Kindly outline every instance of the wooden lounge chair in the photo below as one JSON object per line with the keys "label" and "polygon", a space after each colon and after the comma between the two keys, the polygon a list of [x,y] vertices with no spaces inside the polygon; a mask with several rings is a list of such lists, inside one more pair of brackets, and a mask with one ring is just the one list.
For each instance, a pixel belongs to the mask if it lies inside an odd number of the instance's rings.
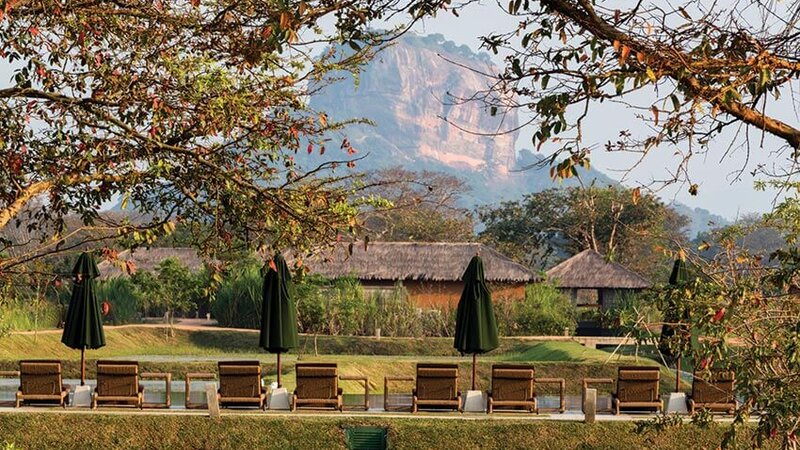
{"label": "wooden lounge chair", "polygon": [[735,397],[735,375],[733,371],[717,369],[712,369],[709,374],[704,375],[695,371],[692,387],[692,393],[687,396],[687,407],[690,414],[694,414],[696,409],[705,409],[733,414],[738,406]]}
{"label": "wooden lounge chair", "polygon": [[294,411],[299,407],[332,408],[341,412],[343,408],[342,397],[343,390],[338,386],[338,369],[336,363],[296,363],[296,386],[293,396],[291,410]]}
{"label": "wooden lounge chair", "polygon": [[20,386],[16,394],[16,407],[38,404],[43,405],[58,405],[66,408],[68,401],[68,394],[70,387],[62,383],[62,371],[61,362],[56,360],[24,360],[19,362]]}
{"label": "wooden lounge chair", "polygon": [[530,412],[537,411],[537,401],[534,382],[535,371],[533,366],[524,365],[495,364],[492,368],[491,390],[488,392],[487,411],[490,415],[496,407],[511,407],[517,409],[522,408]]}
{"label": "wooden lounge chair", "polygon": [[612,407],[614,414],[619,414],[621,408],[631,408],[639,410],[647,409],[645,410],[653,409],[657,411],[661,411],[663,407],[663,402],[660,397],[660,369],[656,366],[651,367],[641,366],[631,366],[627,367],[619,367],[616,388],[616,392],[612,394]]}
{"label": "wooden lounge chair", "polygon": [[92,409],[102,404],[111,405],[129,405],[142,409],[143,405],[144,389],[139,383],[139,366],[137,361],[117,361],[108,360],[97,362],[97,385],[92,397]]}
{"label": "wooden lounge chair", "polygon": [[218,366],[220,386],[217,395],[220,407],[257,407],[265,410],[267,391],[262,385],[262,373],[260,361],[219,361]]}
{"label": "wooden lounge chair", "polygon": [[458,389],[458,364],[417,363],[416,386],[412,392],[412,413],[416,413],[420,406],[429,406],[439,408],[455,409],[462,413],[461,395]]}

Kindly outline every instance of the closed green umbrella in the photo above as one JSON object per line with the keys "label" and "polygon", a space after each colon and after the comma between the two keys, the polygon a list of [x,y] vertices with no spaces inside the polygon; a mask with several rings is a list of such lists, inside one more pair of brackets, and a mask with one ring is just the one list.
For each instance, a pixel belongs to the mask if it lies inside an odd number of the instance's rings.
{"label": "closed green umbrella", "polygon": [[476,354],[485,353],[497,348],[499,344],[498,333],[490,292],[485,281],[483,262],[477,254],[471,260],[462,278],[464,286],[457,310],[454,346],[461,354],[473,354],[472,390],[476,390]]}
{"label": "closed green umbrella", "polygon": [[81,385],[85,385],[85,349],[97,349],[106,345],[103,327],[101,309],[95,293],[94,280],[99,274],[97,266],[91,253],[83,252],[79,257],[73,269],[74,284],[65,322],[62,338],[62,343],[71,348],[81,350]]}
{"label": "closed green umbrella", "polygon": [[281,353],[298,346],[298,339],[296,313],[295,305],[289,293],[289,285],[291,278],[287,264],[282,255],[278,253],[262,270],[264,277],[262,296],[262,312],[260,332],[260,346],[269,352],[277,354],[277,379],[278,387],[281,387]]}
{"label": "closed green umbrella", "polygon": [[[683,335],[687,332],[686,325],[676,326],[672,324],[688,320],[688,312],[685,308],[681,308],[676,303],[674,298],[671,298],[664,314],[664,320],[666,323],[662,326],[662,330],[659,342],[659,350],[666,356],[676,358],[676,383],[675,392],[680,392],[681,351],[674,354],[669,345],[669,340],[674,339],[675,334],[680,334],[680,339],[683,339]],[[677,259],[674,263],[672,271],[669,280],[669,284],[678,287],[682,286],[688,282],[688,276],[685,262],[681,259]]]}

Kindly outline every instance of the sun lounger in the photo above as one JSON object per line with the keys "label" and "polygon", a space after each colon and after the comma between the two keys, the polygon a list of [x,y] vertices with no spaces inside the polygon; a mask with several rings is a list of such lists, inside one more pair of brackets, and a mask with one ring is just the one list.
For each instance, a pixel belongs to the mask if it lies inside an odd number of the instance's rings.
{"label": "sun lounger", "polygon": [[67,407],[69,386],[62,383],[62,371],[61,362],[56,360],[24,360],[19,362],[20,386],[16,394],[16,407],[32,405],[57,405]]}
{"label": "sun lounger", "polygon": [[732,371],[716,369],[712,369],[709,373],[705,374],[696,372],[694,376],[691,394],[687,396],[687,407],[690,414],[694,413],[696,409],[705,409],[711,411],[725,412],[730,414],[734,413],[737,407],[737,403],[735,397],[735,375]]}
{"label": "sun lounger", "polygon": [[492,368],[492,374],[491,389],[488,393],[487,410],[489,414],[493,413],[494,408],[500,407],[526,410],[532,412],[537,411],[537,402],[534,381],[534,367],[529,365],[496,364]]}
{"label": "sun lounger", "polygon": [[336,363],[296,363],[296,387],[293,396],[291,410],[294,411],[299,407],[330,408],[341,411],[343,407],[342,400],[342,390],[338,385],[338,369]]}
{"label": "sun lounger", "polygon": [[412,413],[418,412],[419,406],[452,409],[462,412],[461,395],[458,389],[458,364],[417,363],[416,386],[412,392]]}
{"label": "sun lounger", "polygon": [[92,397],[92,409],[100,405],[130,405],[141,409],[143,405],[144,389],[139,383],[139,366],[137,361],[113,361],[97,361],[97,385]]}
{"label": "sun lounger", "polygon": [[262,385],[262,374],[260,361],[220,361],[218,365],[220,386],[218,392],[219,407],[257,407],[265,410],[267,390]]}
{"label": "sun lounger", "polygon": [[616,392],[612,394],[612,407],[614,414],[619,414],[621,409],[652,410],[661,411],[663,407],[663,402],[660,397],[660,372],[659,367],[630,366],[619,368],[616,386]]}

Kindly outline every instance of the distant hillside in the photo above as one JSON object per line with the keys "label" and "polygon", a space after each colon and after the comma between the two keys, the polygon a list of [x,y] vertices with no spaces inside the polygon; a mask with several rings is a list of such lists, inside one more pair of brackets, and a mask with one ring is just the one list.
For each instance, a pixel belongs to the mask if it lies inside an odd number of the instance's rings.
{"label": "distant hillside", "polygon": [[721,216],[714,214],[707,210],[702,208],[692,208],[684,204],[675,201],[671,206],[679,213],[689,218],[690,221],[688,233],[690,238],[694,238],[698,235],[709,231],[712,229],[721,227],[731,224],[729,220]]}

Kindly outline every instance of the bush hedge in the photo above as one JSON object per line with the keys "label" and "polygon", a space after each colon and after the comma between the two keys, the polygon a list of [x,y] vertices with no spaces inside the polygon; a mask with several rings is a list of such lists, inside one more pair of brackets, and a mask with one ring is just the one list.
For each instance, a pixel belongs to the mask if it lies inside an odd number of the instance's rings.
{"label": "bush hedge", "polygon": [[[381,336],[398,337],[451,337],[455,324],[455,307],[435,309],[421,309],[409,299],[406,289],[400,283],[390,290],[367,292],[356,279],[346,278],[331,280],[312,276],[292,285],[292,293],[296,304],[299,332],[313,334],[355,336],[372,336],[380,329]],[[548,284],[528,285],[524,301],[497,298],[494,303],[501,335],[562,335],[565,328],[575,331],[576,313],[570,299]],[[222,326],[242,328],[258,328],[261,311],[261,276],[259,270],[254,267],[243,271],[237,277],[223,282],[212,305],[212,313]]]}

